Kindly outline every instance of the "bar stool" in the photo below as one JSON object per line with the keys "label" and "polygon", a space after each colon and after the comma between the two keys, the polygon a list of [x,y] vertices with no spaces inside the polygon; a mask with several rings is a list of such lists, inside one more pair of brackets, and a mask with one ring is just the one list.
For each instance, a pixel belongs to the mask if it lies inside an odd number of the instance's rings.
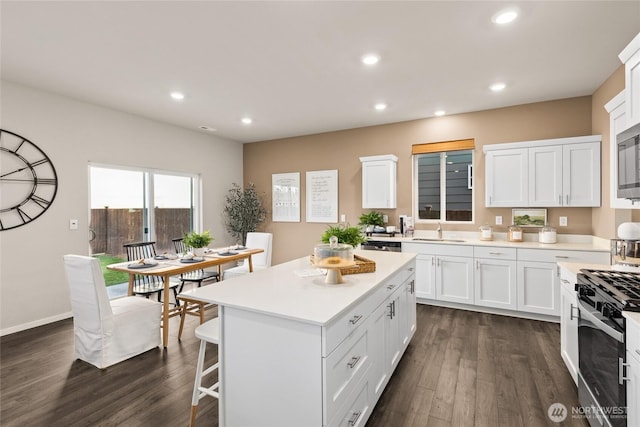
{"label": "bar stool", "polygon": [[209,387],[202,386],[202,381],[203,377],[219,369],[219,361],[213,365],[204,370],[204,363],[206,347],[207,342],[219,345],[219,318],[215,318],[202,324],[195,329],[195,336],[201,340],[197,364],[195,380],[192,401],[190,424],[191,427],[195,426],[198,401],[207,395],[212,397],[219,398],[219,381]]}

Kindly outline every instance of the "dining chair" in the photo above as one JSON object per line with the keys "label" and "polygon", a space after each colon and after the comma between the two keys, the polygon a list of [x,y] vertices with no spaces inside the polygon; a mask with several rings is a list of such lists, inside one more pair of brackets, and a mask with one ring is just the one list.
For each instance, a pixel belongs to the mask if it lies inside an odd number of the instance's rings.
{"label": "dining chair", "polygon": [[75,357],[102,369],[159,346],[161,342],[160,328],[162,307],[160,303],[133,296],[109,300],[99,260],[91,257],[69,254],[63,256],[66,276],[70,292],[74,331]]}
{"label": "dining chair", "polygon": [[[256,232],[248,232],[246,240],[246,248],[259,248],[265,251],[252,256],[252,265],[254,271],[267,268],[271,266],[272,252],[272,233]],[[248,260],[244,260],[242,265],[224,270],[223,275],[223,279],[227,279],[233,277],[243,275],[249,273],[249,264]]]}
{"label": "dining chair", "polygon": [[[206,396],[209,396],[220,399],[219,383],[220,385],[219,374],[219,370],[220,364],[219,359],[220,351],[218,351],[218,360],[208,368],[204,369],[204,362],[207,343],[215,344],[219,346],[220,327],[219,318],[215,318],[202,324],[195,329],[195,336],[201,340],[197,362],[196,372],[192,400],[190,419],[190,427],[194,427],[197,413],[197,407],[199,400]],[[212,385],[208,387],[202,385],[204,376],[211,374],[218,369],[218,380]]]}
{"label": "dining chair", "polygon": [[[203,282],[212,281],[219,281],[220,274],[217,272],[208,271],[201,269],[190,272],[181,274],[180,277],[181,283],[180,292],[182,292],[185,283],[196,283],[197,287],[201,287]],[[190,249],[184,243],[182,238],[177,238],[172,240],[177,254],[186,253]]]}
{"label": "dining chair", "polygon": [[[159,302],[162,302],[162,297],[164,290],[164,280],[161,276],[143,275],[135,275],[133,290],[134,295],[141,295],[147,298],[151,295],[156,294]],[[126,252],[128,261],[136,261],[142,259],[152,259],[156,257],[155,242],[136,242],[122,245]],[[178,292],[178,288],[182,286],[182,282],[169,283],[170,290],[172,289],[176,301],[176,305],[180,304],[177,298]]]}

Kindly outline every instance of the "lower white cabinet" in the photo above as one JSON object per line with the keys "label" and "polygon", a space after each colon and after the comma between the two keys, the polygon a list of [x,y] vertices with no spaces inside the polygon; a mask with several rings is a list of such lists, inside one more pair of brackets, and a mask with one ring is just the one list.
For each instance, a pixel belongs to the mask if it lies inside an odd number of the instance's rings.
{"label": "lower white cabinet", "polygon": [[415,293],[417,297],[427,299],[435,299],[435,271],[436,255],[418,254],[416,258]]}
{"label": "lower white cabinet", "polygon": [[577,386],[577,378],[579,358],[578,335],[578,317],[577,294],[575,290],[575,283],[578,281],[576,275],[571,272],[561,268],[560,312],[561,344],[561,356],[574,381]]}
{"label": "lower white cabinet", "polygon": [[517,310],[516,291],[516,250],[511,248],[482,248],[476,247],[474,250],[474,262],[475,266],[474,275],[474,305],[512,310]]}
{"label": "lower white cabinet", "polygon": [[535,313],[554,316],[559,316],[560,312],[559,305],[559,286],[560,282],[555,263],[551,263],[527,261],[518,261],[517,266],[517,309],[524,312]]}
{"label": "lower white cabinet", "polygon": [[629,379],[626,381],[627,401],[627,426],[636,426],[640,425],[640,324],[633,320],[626,318],[626,360],[627,358],[626,377]]}
{"label": "lower white cabinet", "polygon": [[437,300],[461,303],[473,304],[474,300],[473,283],[473,258],[450,256],[438,256],[436,259],[436,296]]}

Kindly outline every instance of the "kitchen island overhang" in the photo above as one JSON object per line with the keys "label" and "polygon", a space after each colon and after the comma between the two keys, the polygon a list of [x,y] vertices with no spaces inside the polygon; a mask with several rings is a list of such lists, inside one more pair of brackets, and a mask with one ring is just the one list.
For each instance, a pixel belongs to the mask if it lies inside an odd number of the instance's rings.
{"label": "kitchen island overhang", "polygon": [[221,328],[219,349],[221,393],[220,406],[220,425],[233,426],[327,426],[352,421],[354,425],[364,425],[415,331],[415,253],[366,253],[376,264],[376,272],[345,276],[345,284],[325,285],[323,276],[314,276],[308,256],[247,275],[195,290],[193,296],[206,302],[218,304]]}

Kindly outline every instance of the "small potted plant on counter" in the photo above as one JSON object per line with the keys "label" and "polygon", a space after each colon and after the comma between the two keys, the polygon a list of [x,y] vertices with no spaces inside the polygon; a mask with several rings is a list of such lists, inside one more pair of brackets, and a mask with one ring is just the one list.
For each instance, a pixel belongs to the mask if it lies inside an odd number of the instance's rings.
{"label": "small potted plant on counter", "polygon": [[211,233],[207,230],[202,233],[198,233],[194,231],[184,234],[183,242],[186,247],[193,249],[195,256],[203,256],[205,247],[214,239],[210,234]]}
{"label": "small potted plant on counter", "polygon": [[383,227],[384,223],[383,215],[376,211],[372,211],[361,215],[359,219],[359,225],[365,226],[365,232],[370,233],[374,232],[376,227]]}
{"label": "small potted plant on counter", "polygon": [[336,236],[338,239],[338,243],[342,243],[351,245],[356,248],[362,243],[366,242],[366,238],[360,227],[350,226],[347,224],[340,224],[342,225],[329,226],[322,235],[321,239],[323,243],[329,243],[331,236]]}

